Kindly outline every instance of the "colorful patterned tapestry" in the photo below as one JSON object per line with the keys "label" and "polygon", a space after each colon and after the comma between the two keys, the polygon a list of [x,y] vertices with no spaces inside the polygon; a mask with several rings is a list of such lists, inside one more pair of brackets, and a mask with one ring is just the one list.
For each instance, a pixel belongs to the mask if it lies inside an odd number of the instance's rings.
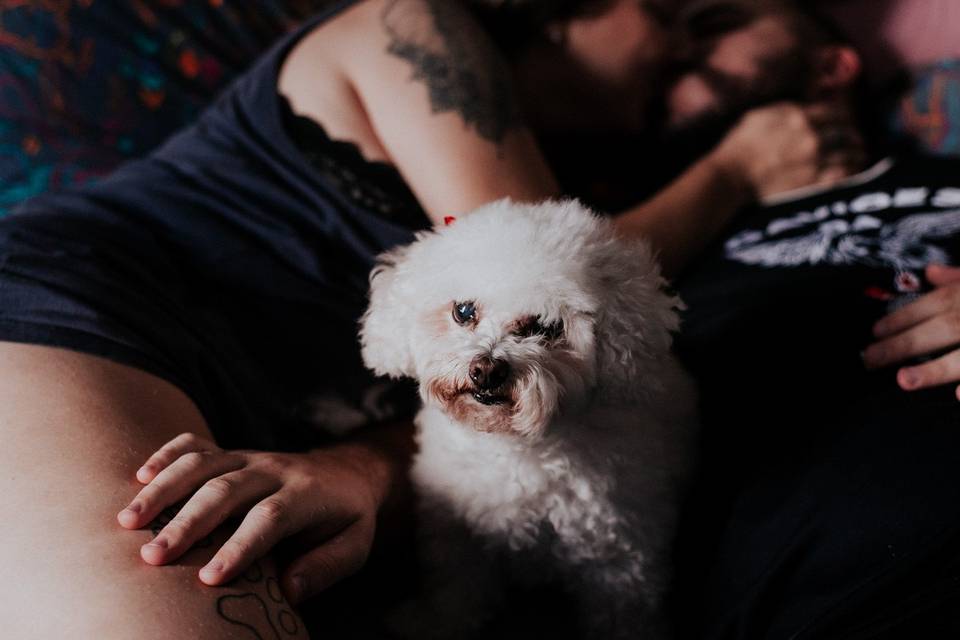
{"label": "colorful patterned tapestry", "polygon": [[51,188],[95,179],[125,159],[145,153],[195,115],[227,82],[246,67],[271,41],[331,0],[4,0],[0,5],[0,214],[22,199]]}
{"label": "colorful patterned tapestry", "polygon": [[933,153],[960,156],[960,60],[948,60],[919,70],[914,74],[915,82],[913,89],[903,98],[894,126],[917,141],[922,148]]}

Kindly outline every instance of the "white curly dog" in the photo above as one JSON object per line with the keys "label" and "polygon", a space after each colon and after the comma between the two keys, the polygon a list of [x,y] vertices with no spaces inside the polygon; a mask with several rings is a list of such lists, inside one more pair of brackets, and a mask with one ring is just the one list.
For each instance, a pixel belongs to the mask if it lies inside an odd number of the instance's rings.
{"label": "white curly dog", "polygon": [[424,405],[416,418],[419,449],[411,471],[421,507],[422,550],[428,576],[428,590],[413,621],[417,638],[474,637],[502,604],[505,584],[553,580],[563,584],[578,601],[585,636],[600,638],[651,638],[663,635],[660,607],[670,574],[670,553],[680,497],[688,471],[695,424],[695,391],[671,352],[672,332],[678,329],[678,299],[666,293],[657,262],[646,243],[618,240],[610,222],[594,215],[574,200],[525,205],[504,200],[486,206],[444,227],[419,234],[414,243],[384,254],[371,275],[370,305],[360,324],[365,364],[381,375],[416,378]]}

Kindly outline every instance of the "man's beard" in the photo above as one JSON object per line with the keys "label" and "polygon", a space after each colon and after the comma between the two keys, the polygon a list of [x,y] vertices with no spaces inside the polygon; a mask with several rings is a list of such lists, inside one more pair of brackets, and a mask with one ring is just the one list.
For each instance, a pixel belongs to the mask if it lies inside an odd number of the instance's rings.
{"label": "man's beard", "polygon": [[780,55],[758,61],[758,73],[752,78],[746,79],[719,71],[704,64],[682,70],[678,77],[693,71],[711,89],[716,99],[712,107],[663,128],[665,147],[671,149],[671,156],[678,165],[685,166],[713,149],[748,110],[782,101],[804,102],[809,98],[809,89],[814,73],[813,59],[801,47],[797,46]]}

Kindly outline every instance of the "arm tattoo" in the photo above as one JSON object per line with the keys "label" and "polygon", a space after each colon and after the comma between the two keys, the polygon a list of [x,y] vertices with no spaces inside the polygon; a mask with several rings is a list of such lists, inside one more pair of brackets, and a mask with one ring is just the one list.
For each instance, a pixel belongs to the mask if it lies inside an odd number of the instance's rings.
{"label": "arm tattoo", "polygon": [[487,35],[458,0],[389,0],[380,17],[390,40],[387,51],[409,63],[413,68],[412,80],[426,83],[432,113],[455,112],[461,116],[466,126],[474,128],[481,137],[495,143],[502,142],[507,132],[521,123],[519,111],[514,99],[509,68]]}

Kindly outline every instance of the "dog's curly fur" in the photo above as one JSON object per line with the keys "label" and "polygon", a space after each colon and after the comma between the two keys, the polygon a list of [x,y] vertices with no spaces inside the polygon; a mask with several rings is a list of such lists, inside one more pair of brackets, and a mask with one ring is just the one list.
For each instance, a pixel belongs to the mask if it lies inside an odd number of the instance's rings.
{"label": "dog's curly fur", "polygon": [[[434,566],[429,620],[417,637],[465,637],[476,631],[491,611],[500,590],[493,582],[504,566],[512,568],[512,578],[549,575],[566,583],[582,604],[585,629],[591,637],[652,637],[661,633],[659,608],[669,577],[669,555],[681,489],[688,471],[695,420],[694,388],[671,354],[672,332],[678,330],[678,299],[666,293],[656,260],[646,243],[618,240],[610,223],[571,200],[524,205],[505,200],[485,206],[448,226],[419,234],[414,243],[385,254],[371,276],[371,303],[361,322],[362,357],[377,374],[418,379],[423,408],[417,417],[419,449],[412,472],[423,510],[426,559]],[[488,395],[477,385],[477,358],[506,363],[508,378]],[[453,305],[472,302],[473,318],[454,318]]]}

